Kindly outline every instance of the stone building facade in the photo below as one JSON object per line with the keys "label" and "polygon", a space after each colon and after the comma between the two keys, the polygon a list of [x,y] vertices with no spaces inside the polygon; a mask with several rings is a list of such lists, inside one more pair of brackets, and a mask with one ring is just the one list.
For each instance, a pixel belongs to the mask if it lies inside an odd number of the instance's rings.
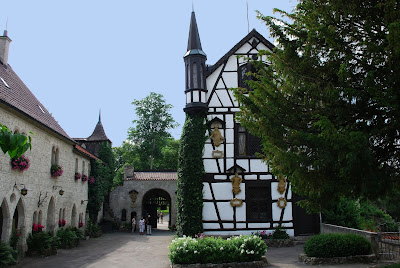
{"label": "stone building facade", "polygon": [[[64,219],[67,225],[78,226],[81,221],[84,229],[86,218],[86,210],[88,195],[88,182],[75,179],[75,172],[90,176],[90,159],[97,158],[73,141],[47,110],[36,98],[8,64],[8,48],[11,41],[6,32],[4,36],[0,36],[0,124],[5,125],[12,131],[30,135],[32,139],[32,151],[28,150],[24,155],[30,160],[30,168],[22,172],[11,168],[11,161],[8,155],[0,154],[0,239],[7,243],[13,229],[17,229],[21,234],[19,239],[20,247],[26,249],[26,238],[32,230],[33,223],[44,225],[45,230],[58,230],[58,221]],[[53,164],[57,164],[63,167],[63,174],[55,178],[51,177],[50,169]],[[27,189],[27,194],[23,195],[20,189]]]}
{"label": "stone building facade", "polygon": [[[176,222],[176,212],[175,205],[176,201],[177,177],[177,172],[134,172],[132,167],[124,169],[124,180],[123,185],[118,187],[110,193],[110,207],[114,215],[116,221],[130,222],[132,218],[136,216],[136,219],[139,220],[141,216],[151,215],[152,219],[157,217],[157,207],[169,207],[170,212],[169,223],[169,227],[175,226]],[[153,221],[152,226],[156,227],[156,221]]]}

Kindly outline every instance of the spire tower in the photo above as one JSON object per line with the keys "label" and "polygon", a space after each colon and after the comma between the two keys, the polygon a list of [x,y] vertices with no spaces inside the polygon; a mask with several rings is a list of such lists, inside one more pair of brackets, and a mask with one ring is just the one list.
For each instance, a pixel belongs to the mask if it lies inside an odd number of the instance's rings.
{"label": "spire tower", "polygon": [[191,14],[191,20],[190,24],[187,51],[184,56],[186,79],[185,86],[186,102],[186,106],[183,110],[187,113],[200,111],[203,112],[207,111],[206,98],[207,88],[206,90],[205,75],[205,64],[207,57],[202,48],[196,18],[194,10]]}

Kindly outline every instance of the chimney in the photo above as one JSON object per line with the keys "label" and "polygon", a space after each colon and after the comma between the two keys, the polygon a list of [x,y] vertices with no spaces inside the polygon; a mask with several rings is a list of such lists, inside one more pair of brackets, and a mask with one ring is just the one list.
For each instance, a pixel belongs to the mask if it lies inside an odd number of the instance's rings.
{"label": "chimney", "polygon": [[124,169],[124,180],[127,180],[129,178],[133,178],[134,174],[134,167],[132,166],[125,166]]}
{"label": "chimney", "polygon": [[4,32],[3,36],[0,36],[0,61],[5,65],[9,64],[8,63],[8,61],[9,47],[12,40],[6,35],[8,34],[7,30],[4,30]]}

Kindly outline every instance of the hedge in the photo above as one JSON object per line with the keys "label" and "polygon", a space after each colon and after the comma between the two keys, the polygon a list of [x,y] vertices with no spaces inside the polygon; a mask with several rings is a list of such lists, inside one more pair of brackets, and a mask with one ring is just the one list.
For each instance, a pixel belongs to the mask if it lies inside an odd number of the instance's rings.
{"label": "hedge", "polygon": [[339,257],[343,257],[361,255],[367,255],[371,253],[371,243],[365,238],[359,235],[353,234],[345,234],[331,233],[329,234],[322,234],[311,237],[306,243],[304,247],[304,251],[308,257],[319,257],[324,258]]}
{"label": "hedge", "polygon": [[170,246],[169,258],[173,264],[215,263],[242,262],[258,261],[266,254],[267,247],[260,237],[255,235],[249,236],[236,236],[225,240],[221,238],[210,237],[202,238],[181,237],[173,240]]}

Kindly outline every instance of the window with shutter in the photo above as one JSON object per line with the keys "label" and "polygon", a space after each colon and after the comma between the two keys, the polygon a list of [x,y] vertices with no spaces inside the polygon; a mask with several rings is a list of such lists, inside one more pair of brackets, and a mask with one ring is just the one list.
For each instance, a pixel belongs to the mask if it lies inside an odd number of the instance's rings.
{"label": "window with shutter", "polygon": [[272,220],[271,191],[270,183],[264,182],[246,182],[246,201],[247,221],[260,222],[266,222]]}

